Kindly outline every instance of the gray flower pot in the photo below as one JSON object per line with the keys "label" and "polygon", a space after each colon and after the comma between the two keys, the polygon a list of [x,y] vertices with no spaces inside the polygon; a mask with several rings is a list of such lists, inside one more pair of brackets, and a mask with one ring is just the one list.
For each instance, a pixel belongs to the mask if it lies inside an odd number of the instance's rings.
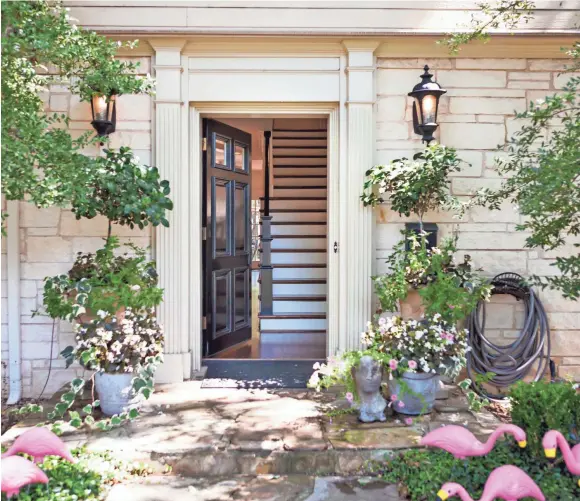
{"label": "gray flower pot", "polygon": [[141,400],[139,396],[135,397],[132,387],[132,380],[135,374],[129,373],[123,373],[109,374],[100,372],[95,374],[95,387],[99,398],[101,411],[106,415],[110,416],[121,413],[131,407],[138,405]]}
{"label": "gray flower pot", "polygon": [[[399,379],[392,378],[389,382],[390,395],[397,395],[398,399],[403,402],[404,407],[399,407],[398,402],[394,402],[392,407],[396,412],[406,415],[418,415],[431,412],[434,406],[439,385],[440,378],[439,374],[405,372],[400,379],[406,384],[402,385]],[[422,396],[422,399],[409,393],[405,393],[403,386],[407,387],[414,393]]]}

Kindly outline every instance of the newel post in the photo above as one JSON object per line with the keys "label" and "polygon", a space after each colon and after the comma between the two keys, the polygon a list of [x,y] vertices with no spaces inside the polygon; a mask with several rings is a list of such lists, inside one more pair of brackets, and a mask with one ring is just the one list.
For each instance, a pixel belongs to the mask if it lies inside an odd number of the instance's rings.
{"label": "newel post", "polygon": [[273,312],[273,272],[271,251],[272,239],[271,226],[272,216],[270,216],[270,169],[269,165],[270,157],[270,145],[271,131],[264,131],[265,144],[264,165],[264,211],[261,220],[262,224],[261,229],[261,254],[260,275],[261,285],[260,289],[261,301],[261,315],[271,315]]}

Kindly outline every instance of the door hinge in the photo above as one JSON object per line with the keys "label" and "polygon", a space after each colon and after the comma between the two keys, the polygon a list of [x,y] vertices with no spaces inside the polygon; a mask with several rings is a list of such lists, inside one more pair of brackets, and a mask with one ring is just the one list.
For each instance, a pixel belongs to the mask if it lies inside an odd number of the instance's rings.
{"label": "door hinge", "polygon": [[338,253],[339,247],[339,245],[337,241],[335,241],[334,244],[333,248],[334,252],[334,253]]}
{"label": "door hinge", "polygon": [[207,151],[207,138],[205,137],[203,138],[202,139],[202,151]]}
{"label": "door hinge", "polygon": [[208,317],[204,316],[202,318],[202,330],[208,329],[207,328],[207,318]]}
{"label": "door hinge", "polygon": [[207,240],[207,227],[202,227],[202,240]]}

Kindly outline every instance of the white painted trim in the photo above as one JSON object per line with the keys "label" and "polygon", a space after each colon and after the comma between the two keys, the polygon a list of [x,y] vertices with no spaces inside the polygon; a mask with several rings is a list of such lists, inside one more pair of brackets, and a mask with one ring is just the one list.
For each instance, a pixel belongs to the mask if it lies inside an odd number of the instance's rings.
{"label": "white painted trim", "polygon": [[19,221],[20,201],[7,201],[7,208],[8,216],[6,226],[6,234],[7,247],[6,251],[7,267],[7,289],[9,360],[9,367],[10,383],[9,394],[6,404],[11,405],[16,404],[21,399],[22,393],[21,358],[20,306],[20,226]]}
{"label": "white painted trim", "polygon": [[328,209],[328,274],[328,317],[327,350],[328,355],[335,355],[339,348],[340,324],[338,317],[340,293],[338,281],[339,273],[339,254],[334,254],[333,248],[334,240],[338,241],[338,228],[340,228],[339,194],[340,174],[340,159],[343,155],[340,150],[344,147],[340,140],[340,106],[324,103],[255,103],[235,102],[197,103],[193,102],[190,107],[190,173],[190,210],[191,216],[190,265],[191,289],[190,293],[191,323],[191,341],[192,367],[194,371],[201,369],[201,354],[202,334],[201,323],[194,319],[202,317],[202,253],[201,224],[195,224],[201,221],[202,173],[201,153],[199,149],[201,134],[201,115],[228,115],[232,116],[247,115],[285,116],[289,115],[302,116],[320,115],[328,117],[328,141],[329,161],[328,168],[329,184]]}

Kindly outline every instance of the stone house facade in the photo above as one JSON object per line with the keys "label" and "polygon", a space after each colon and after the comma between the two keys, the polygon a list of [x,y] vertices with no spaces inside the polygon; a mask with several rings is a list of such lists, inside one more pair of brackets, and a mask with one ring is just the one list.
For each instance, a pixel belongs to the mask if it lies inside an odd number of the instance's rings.
{"label": "stone house facade", "polygon": [[[560,47],[572,44],[578,2],[541,2],[535,21],[513,37],[499,34],[486,45],[473,44],[452,57],[434,42],[443,34],[468,19],[475,2],[414,2],[411,9],[401,1],[328,3],[311,1],[309,6],[248,2],[244,9],[226,2],[163,2],[70,1],[73,15],[82,25],[120,39],[140,38],[140,47],[126,56],[139,59],[142,73],[152,73],[158,80],[156,96],[122,96],[118,103],[116,132],[110,136],[111,146],[130,145],[144,163],[156,165],[171,183],[175,207],[167,230],[141,232],[120,228],[115,230],[122,240],[150,247],[157,260],[166,297],[159,314],[167,333],[167,362],[159,374],[162,382],[187,379],[202,368],[201,241],[200,118],[241,116],[324,117],[328,118],[328,257],[327,354],[355,347],[374,306],[369,276],[384,271],[384,261],[407,222],[384,205],[375,210],[362,208],[359,199],[364,173],[369,167],[421,150],[421,140],[413,131],[410,91],[418,81],[424,63],[430,66],[438,82],[448,91],[440,102],[438,140],[455,148],[468,165],[451,180],[452,193],[465,198],[479,188],[500,186],[501,180],[494,168],[495,150],[519,128],[513,112],[524,110],[528,103],[561,89],[568,76],[560,74],[566,61]],[[106,232],[105,220],[76,220],[70,211],[55,208],[39,210],[24,202],[8,204],[10,230],[2,248],[2,339],[3,391],[10,376],[10,331],[19,333],[22,395],[38,396],[48,380],[45,395],[54,392],[82,368],[66,368],[57,353],[73,341],[72,326],[30,313],[42,305],[43,277],[68,271],[76,253],[97,250]],[[461,221],[444,212],[428,214],[424,220],[438,224],[441,237],[458,230],[460,253],[469,253],[488,276],[510,271],[525,275],[551,275],[555,256],[572,251],[571,246],[554,253],[524,248],[525,234],[514,229],[521,219],[516,207],[506,204],[498,211],[472,209]],[[580,379],[580,305],[550,291],[540,291],[552,329],[552,355],[560,375]],[[511,299],[497,296],[488,317],[488,332],[496,339],[512,340],[521,324],[522,308]],[[90,108],[60,86],[53,86],[43,97],[47,111],[67,112],[72,120],[70,128],[80,132],[90,128]]]}

